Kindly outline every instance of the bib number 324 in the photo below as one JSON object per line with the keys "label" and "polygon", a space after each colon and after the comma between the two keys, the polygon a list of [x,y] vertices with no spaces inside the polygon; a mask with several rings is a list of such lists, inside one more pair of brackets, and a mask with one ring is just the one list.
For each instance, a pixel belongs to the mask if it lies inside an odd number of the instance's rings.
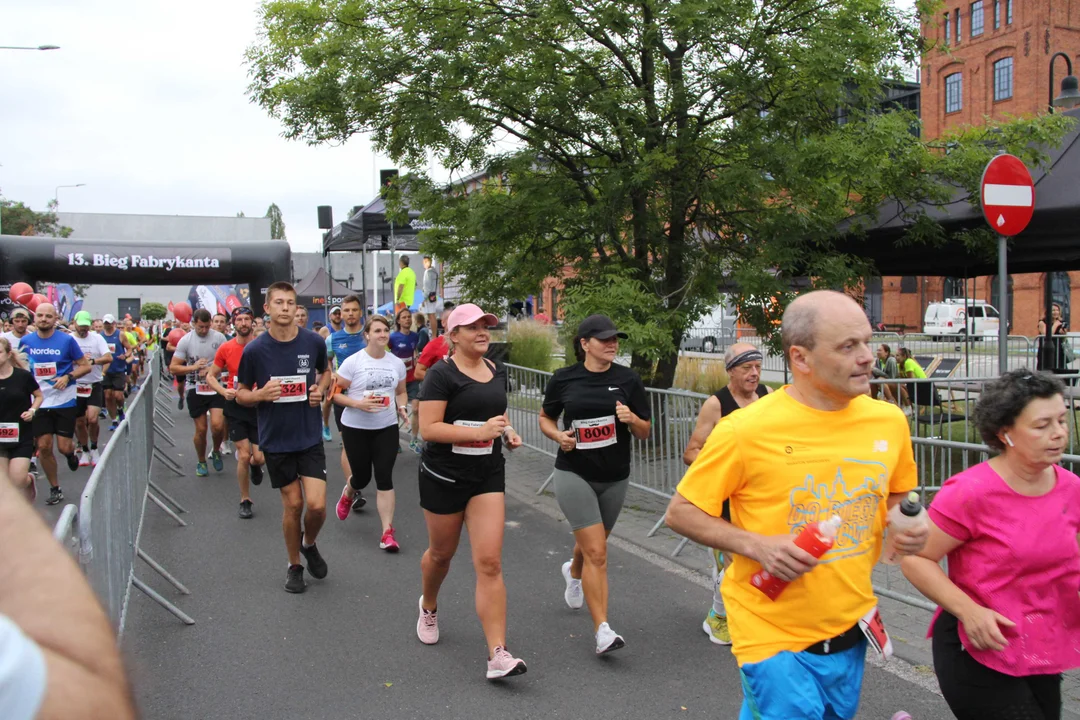
{"label": "bib number 324", "polygon": [[281,395],[274,403],[280,403],[299,402],[307,399],[307,377],[303,375],[294,375],[292,376],[273,376],[270,380],[276,380],[280,383],[281,389]]}

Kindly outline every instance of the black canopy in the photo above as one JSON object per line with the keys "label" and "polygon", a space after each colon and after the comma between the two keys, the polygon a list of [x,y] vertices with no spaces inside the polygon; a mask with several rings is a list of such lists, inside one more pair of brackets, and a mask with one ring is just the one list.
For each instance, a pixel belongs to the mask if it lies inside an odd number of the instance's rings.
{"label": "black canopy", "polygon": [[[988,227],[978,202],[972,205],[970,193],[959,187],[950,201],[942,205],[926,204],[907,208],[894,200],[883,204],[863,236],[842,234],[852,226],[848,222],[840,227],[841,237],[834,243],[837,251],[872,260],[881,275],[917,275],[971,277],[992,275],[997,272],[996,257],[992,250],[986,254],[972,253],[953,235],[958,232]],[[1009,273],[1026,273],[1080,269],[1080,123],[1065,138],[1060,148],[1050,152],[1048,169],[1034,169],[1031,174],[1035,184],[1035,211],[1028,228],[1009,242]],[[915,212],[924,210],[928,216],[941,224],[950,239],[944,245],[900,244]],[[1080,118],[1080,109],[1067,112],[1071,117]]]}
{"label": "black canopy", "polygon": [[331,279],[323,267],[318,267],[303,278],[299,279],[295,286],[298,304],[311,309],[323,307],[329,307],[340,304],[343,298],[354,292],[338,282]]}
{"label": "black canopy", "polygon": [[[350,218],[334,227],[325,235],[323,253],[388,249],[400,252],[415,252],[420,249],[417,240],[419,212],[409,209],[408,213],[409,223],[403,225],[391,224],[386,215],[386,208],[382,198],[378,197],[361,209]],[[385,236],[388,242],[386,248],[382,247],[381,240]]]}

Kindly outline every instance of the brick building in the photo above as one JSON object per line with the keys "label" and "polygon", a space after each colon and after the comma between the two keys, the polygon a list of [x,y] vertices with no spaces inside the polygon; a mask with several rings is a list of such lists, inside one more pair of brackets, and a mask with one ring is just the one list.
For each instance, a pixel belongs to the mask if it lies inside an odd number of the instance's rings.
{"label": "brick building", "polygon": [[[1075,63],[1080,56],[1080,0],[948,0],[936,20],[923,26],[928,48],[921,62],[921,115],[924,138],[932,139],[955,127],[982,123],[985,117],[996,119],[1046,112],[1051,97],[1050,64],[1053,54],[1064,51]],[[883,277],[879,289],[871,286],[867,306],[873,321],[913,331],[921,329],[924,308],[929,302],[964,295],[964,283],[956,278]],[[1013,334],[1034,335],[1042,311],[1044,286],[1048,274],[1018,274],[1011,277],[1012,297],[1009,310]],[[1080,306],[1080,272],[1049,273],[1054,299],[1062,304],[1067,320],[1073,300]],[[996,278],[983,277],[968,280],[968,296],[998,305]],[[1055,85],[1066,75],[1066,63],[1060,59],[1056,65]]]}

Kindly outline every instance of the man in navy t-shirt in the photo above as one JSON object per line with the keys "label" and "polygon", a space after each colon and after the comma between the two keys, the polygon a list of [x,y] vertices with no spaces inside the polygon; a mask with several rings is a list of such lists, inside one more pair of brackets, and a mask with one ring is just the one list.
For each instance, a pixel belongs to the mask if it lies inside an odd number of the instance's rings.
{"label": "man in navy t-shirt", "polygon": [[57,311],[51,303],[41,303],[36,309],[35,323],[38,330],[23,337],[20,348],[32,361],[34,374],[44,396],[41,408],[34,416],[32,428],[35,438],[39,461],[50,486],[50,495],[45,504],[53,505],[63,501],[63,494],[58,483],[56,459],[53,454],[53,435],[60,452],[66,457],[69,469],[75,471],[79,468],[73,439],[77,414],[76,379],[91,372],[91,365],[83,356],[82,350],[72,336],[56,330]]}
{"label": "man in navy t-shirt", "polygon": [[314,543],[326,517],[326,462],[322,444],[320,404],[331,379],[324,339],[315,333],[296,326],[296,292],[288,282],[276,282],[267,289],[265,309],[270,316],[269,329],[246,346],[240,360],[236,401],[257,408],[260,447],[264,452],[271,486],[280,490],[284,511],[283,528],[289,564],[285,591],[299,593],[306,589],[300,557],[302,553],[312,577],[320,579],[327,575],[327,565]]}

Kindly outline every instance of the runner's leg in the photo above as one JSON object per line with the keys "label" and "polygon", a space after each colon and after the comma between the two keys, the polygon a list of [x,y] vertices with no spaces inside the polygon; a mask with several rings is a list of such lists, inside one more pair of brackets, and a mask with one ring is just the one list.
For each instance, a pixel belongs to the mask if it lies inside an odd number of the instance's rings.
{"label": "runner's leg", "polygon": [[317,537],[326,519],[326,482],[324,478],[302,477],[300,479],[303,489],[305,509],[303,520],[304,527],[303,538],[303,544],[310,547],[316,543]]}
{"label": "runner's leg", "polygon": [[208,423],[206,414],[202,414],[193,419],[195,428],[194,431],[193,443],[195,448],[198,462],[205,463],[207,456],[206,449],[207,427]]}
{"label": "runner's leg", "polygon": [[438,593],[448,573],[451,563],[459,544],[465,513],[439,514],[424,510],[425,521],[429,537],[429,546],[421,558],[422,584],[422,605],[424,609],[434,612],[437,608]]}
{"label": "runner's leg", "polygon": [[214,452],[220,453],[222,443],[225,437],[225,422],[222,408],[210,408],[210,426],[212,438],[214,445]]}
{"label": "runner's leg", "polygon": [[505,523],[505,495],[501,493],[483,493],[470,499],[464,514],[464,520],[468,530],[477,580],[475,598],[476,610],[481,622],[488,646],[490,659],[496,647],[506,647],[506,590],[502,572],[501,558]]}
{"label": "runner's leg", "polygon": [[295,481],[280,489],[283,508],[283,530],[289,565],[300,565],[300,549],[302,538],[301,522],[304,505],[303,489],[300,482]]}
{"label": "runner's leg", "polygon": [[241,502],[250,501],[250,493],[249,495],[250,483],[249,477],[250,471],[250,465],[252,458],[252,451],[251,446],[248,440],[235,440],[237,467],[237,476],[240,493]]}
{"label": "runner's leg", "polygon": [[574,555],[576,559],[580,553],[583,560],[581,576],[583,589],[587,605],[594,624],[594,632],[603,622],[607,622],[608,593],[606,533],[603,524],[595,524],[574,532],[575,542]]}
{"label": "runner's leg", "polygon": [[393,483],[393,470],[397,459],[398,437],[398,429],[395,424],[385,429],[371,433],[372,446],[370,451],[377,490],[377,507],[384,534],[392,528],[396,501]]}
{"label": "runner's leg", "polygon": [[53,435],[50,433],[38,436],[36,440],[38,463],[42,469],[51,488],[59,488],[57,476],[57,464],[56,459],[53,453]]}

